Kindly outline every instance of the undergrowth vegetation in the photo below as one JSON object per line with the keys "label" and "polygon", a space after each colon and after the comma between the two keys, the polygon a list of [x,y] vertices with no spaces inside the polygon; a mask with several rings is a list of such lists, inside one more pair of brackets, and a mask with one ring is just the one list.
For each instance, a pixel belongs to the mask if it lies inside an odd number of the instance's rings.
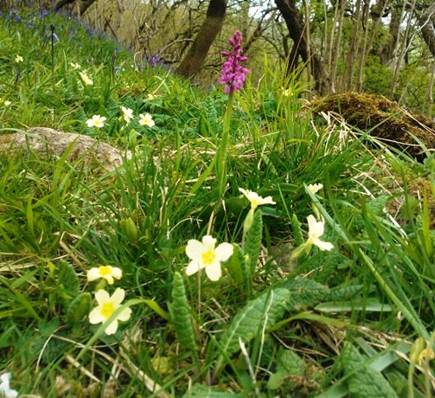
{"label": "undergrowth vegetation", "polygon": [[[28,13],[3,15],[0,21],[0,114],[2,135],[42,126],[89,135],[122,149],[126,159],[114,172],[88,166],[82,159],[68,160],[68,153],[52,159],[30,151],[23,153],[1,150],[0,164],[0,374],[11,372],[10,386],[21,393],[49,397],[209,396],[430,397],[435,381],[430,361],[434,358],[434,235],[433,230],[434,156],[420,163],[325,114],[324,123],[314,124],[298,83],[284,80],[273,64],[255,87],[251,82],[229,99],[220,86],[201,91],[163,69],[134,64],[132,54],[66,17]],[[99,123],[88,122],[95,114],[102,117]]]}

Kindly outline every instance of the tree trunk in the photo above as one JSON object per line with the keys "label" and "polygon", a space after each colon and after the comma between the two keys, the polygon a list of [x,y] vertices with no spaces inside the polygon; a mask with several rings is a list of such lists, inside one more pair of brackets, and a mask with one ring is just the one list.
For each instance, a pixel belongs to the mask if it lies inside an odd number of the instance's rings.
{"label": "tree trunk", "polygon": [[[307,60],[311,60],[311,46],[310,23],[310,14],[309,5],[307,0],[303,0],[302,2],[302,6],[304,10],[304,18],[305,22],[304,27],[304,35],[307,45],[306,44],[307,50]],[[311,62],[307,62],[306,64],[307,68],[307,82],[310,86],[312,73],[311,68]],[[311,92],[309,92],[309,97],[311,94]]]}
{"label": "tree trunk", "polygon": [[341,42],[343,21],[344,15],[345,4],[344,0],[337,0],[337,20],[334,21],[334,26],[337,30],[333,54],[331,58],[331,67],[329,75],[330,77],[330,91],[335,94],[337,90],[336,78],[337,72],[337,62],[340,55]]}
{"label": "tree trunk", "polygon": [[430,78],[428,90],[428,105],[427,116],[432,120],[433,115],[432,114],[432,109],[434,101],[433,92],[434,83],[435,77],[435,60],[432,61],[432,66],[430,67],[429,65],[429,72],[431,77]]}
{"label": "tree trunk", "polygon": [[369,22],[369,16],[370,0],[363,0],[362,17],[362,22],[364,33],[362,45],[359,54],[358,73],[358,78],[357,91],[361,91],[363,83],[363,69],[365,60],[365,56],[367,51],[367,47],[369,31],[368,20]]}
{"label": "tree trunk", "polygon": [[250,19],[249,11],[250,9],[250,0],[243,0],[241,4],[240,5],[240,19],[241,31],[243,38],[247,38],[249,33]]}
{"label": "tree trunk", "polygon": [[56,12],[58,11],[65,6],[69,4],[71,4],[75,2],[75,0],[60,0],[54,7],[54,11]]}
{"label": "tree trunk", "polygon": [[209,50],[214,40],[221,29],[223,24],[226,12],[227,0],[210,0],[205,19],[200,29],[189,50],[175,72],[185,77],[190,78],[199,72],[205,60]]}
{"label": "tree trunk", "polygon": [[[83,15],[87,10],[96,0],[81,0],[79,6],[79,15]],[[59,0],[54,7],[54,11],[58,11],[68,4],[71,4],[75,2],[75,0]]]}
{"label": "tree trunk", "polygon": [[401,21],[405,3],[402,7],[395,7],[392,11],[391,19],[389,29],[389,33],[390,37],[388,42],[381,51],[380,54],[381,63],[385,65],[389,64],[393,58],[397,45],[400,28]]}
{"label": "tree trunk", "polygon": [[421,28],[421,32],[423,39],[426,43],[433,57],[435,57],[435,1],[431,6],[427,8],[425,12],[421,14],[421,15],[418,19],[419,24]]}
{"label": "tree trunk", "polygon": [[88,9],[96,0],[81,0],[79,10],[80,16],[84,15],[85,13]]}
{"label": "tree trunk", "polygon": [[415,10],[416,0],[413,0],[410,11],[409,11],[407,23],[402,44],[399,54],[397,58],[394,70],[391,88],[391,94],[394,98],[398,83],[399,73],[400,67],[403,59],[405,59],[405,63],[407,63],[407,56],[409,48],[410,40],[410,33],[412,25],[412,19],[414,15]]}
{"label": "tree trunk", "polygon": [[301,57],[304,63],[310,62],[311,69],[315,82],[315,88],[317,92],[322,93],[324,92],[324,87],[323,70],[320,61],[316,55],[312,53],[309,58],[309,54],[307,42],[304,33],[304,25],[302,16],[295,4],[294,0],[274,0],[286,24],[290,36],[294,43],[288,60],[287,73],[289,73],[296,68],[299,56]]}
{"label": "tree trunk", "polygon": [[360,34],[361,19],[361,0],[357,0],[356,3],[354,12],[352,16],[353,25],[351,41],[346,63],[347,63],[345,74],[343,87],[348,91],[352,91],[352,84],[354,72],[354,62],[357,51],[358,51]]}

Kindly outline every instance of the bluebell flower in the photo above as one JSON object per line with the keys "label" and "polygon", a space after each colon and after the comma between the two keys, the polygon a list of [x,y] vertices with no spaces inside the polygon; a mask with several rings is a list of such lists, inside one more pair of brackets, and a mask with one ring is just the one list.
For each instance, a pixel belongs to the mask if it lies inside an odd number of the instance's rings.
{"label": "bluebell flower", "polygon": [[59,42],[60,40],[58,36],[55,32],[52,32],[51,37],[51,39],[55,42]]}
{"label": "bluebell flower", "polygon": [[164,66],[164,62],[162,58],[157,54],[156,54],[149,56],[145,56],[144,59],[145,63],[152,67]]}
{"label": "bluebell flower", "polygon": [[39,12],[39,18],[42,19],[46,18],[49,14],[48,10],[44,9],[41,9]]}

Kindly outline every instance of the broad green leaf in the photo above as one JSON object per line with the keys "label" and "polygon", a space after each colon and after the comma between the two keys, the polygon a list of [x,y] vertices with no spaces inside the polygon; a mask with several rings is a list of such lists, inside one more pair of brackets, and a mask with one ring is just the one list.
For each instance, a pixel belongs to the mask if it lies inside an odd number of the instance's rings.
{"label": "broad green leaf", "polygon": [[157,314],[167,321],[169,321],[169,314],[162,308],[160,306],[155,300],[151,299],[145,299],[144,301],[147,306]]}
{"label": "broad green leaf", "polygon": [[274,373],[272,373],[267,382],[267,388],[270,390],[275,390],[280,388],[286,380],[288,377],[286,370],[281,369],[279,370],[278,370]]}
{"label": "broad green leaf", "polygon": [[131,217],[127,217],[127,218],[122,219],[119,224],[122,231],[131,243],[132,242],[136,242],[138,237],[138,229]]}
{"label": "broad green leaf", "polygon": [[58,278],[60,283],[63,287],[65,292],[71,297],[77,297],[80,293],[80,283],[76,273],[72,265],[66,262],[61,262],[58,269]]}
{"label": "broad green leaf", "polygon": [[343,286],[341,285],[331,289],[326,299],[326,300],[331,301],[339,301],[344,300],[351,299],[357,296],[363,289],[363,285],[353,285]]}
{"label": "broad green leaf", "polygon": [[220,391],[215,388],[210,387],[198,384],[195,384],[189,391],[184,394],[183,398],[242,398],[246,396],[238,393]]}
{"label": "broad green leaf", "polygon": [[279,288],[267,291],[255,299],[249,301],[236,315],[231,323],[221,337],[221,350],[228,356],[239,350],[239,339],[245,342],[248,342],[264,329],[265,330],[279,320],[283,315],[286,309],[290,294],[287,289]]}
{"label": "broad green leaf", "polygon": [[365,311],[368,312],[391,312],[392,310],[391,305],[380,302],[378,298],[370,298],[365,300],[363,299],[351,300],[344,302],[328,302],[322,303],[316,306],[315,309],[320,312],[332,313],[337,312]]}
{"label": "broad green leaf", "polygon": [[20,277],[16,279],[11,283],[10,287],[14,289],[16,289],[20,287],[24,284],[31,280],[38,271],[36,270],[32,271],[29,271],[25,273]]}
{"label": "broad green leaf", "polygon": [[86,315],[89,313],[91,306],[92,299],[90,293],[82,293],[72,300],[68,307],[66,314],[66,319],[69,324],[73,324],[79,321]]}
{"label": "broad green leaf", "polygon": [[[9,283],[8,279],[4,278],[0,276],[0,282],[4,284],[11,292],[14,299],[15,300],[22,305],[22,307],[26,309],[31,316],[38,320],[40,320],[40,318],[38,314],[35,310],[30,299],[29,301],[28,298],[16,289],[13,288]],[[11,314],[11,312],[7,310],[6,314]]]}
{"label": "broad green leaf", "polygon": [[263,227],[262,216],[261,210],[257,210],[254,215],[252,224],[245,237],[245,241],[243,247],[243,251],[247,259],[247,263],[252,275],[254,275],[260,251],[262,236],[262,231]]}
{"label": "broad green leaf", "polygon": [[[360,364],[361,367],[377,372],[378,374],[401,358],[403,354],[408,356],[411,348],[411,344],[402,342],[399,343],[391,346],[386,350],[375,355],[369,358],[364,357]],[[347,382],[353,375],[359,372],[359,368],[357,368],[352,372],[347,372],[344,377],[337,381],[328,389],[315,398],[341,398],[349,395],[348,393]],[[398,355],[399,352],[401,356]]]}
{"label": "broad green leaf", "polygon": [[288,350],[280,349],[277,359],[277,365],[276,372],[272,374],[267,383],[267,388],[273,390],[280,388],[286,379],[287,380],[290,376],[294,376],[303,377],[305,374],[305,362],[295,352]]}
{"label": "broad green leaf", "polygon": [[344,369],[345,373],[352,373],[352,376],[348,379],[347,383],[349,395],[356,398],[375,398],[379,397],[392,398],[397,398],[397,395],[391,386],[381,373],[365,365],[367,358],[363,355],[350,343],[345,343],[343,350],[341,354],[340,361]]}
{"label": "broad green leaf", "polygon": [[250,278],[250,271],[247,267],[246,263],[244,260],[242,252],[237,244],[233,244],[233,250],[234,248],[233,254],[230,258],[226,263],[226,266],[228,270],[230,275],[234,281],[240,289],[245,290],[244,288],[248,288],[249,283],[247,282]]}
{"label": "broad green leaf", "polygon": [[322,302],[326,298],[328,297],[330,291],[328,287],[307,278],[295,278],[284,282],[279,286],[284,287],[290,291],[289,310],[297,310],[302,307],[307,306],[314,306]]}
{"label": "broad green leaf", "polygon": [[305,362],[296,352],[288,350],[281,349],[278,355],[277,361],[277,365],[278,369],[282,369],[286,371],[288,375],[295,376],[300,376],[304,375],[305,371]]}
{"label": "broad green leaf", "polygon": [[291,220],[291,224],[293,235],[293,237],[295,242],[295,246],[299,246],[303,244],[304,242],[301,226],[296,214],[294,213],[292,216]]}
{"label": "broad green leaf", "polygon": [[187,299],[184,283],[181,274],[177,272],[174,276],[172,288],[172,302],[170,306],[170,311],[172,322],[175,328],[176,336],[182,350],[190,352],[194,361],[198,362],[198,350],[193,325],[192,311]]}

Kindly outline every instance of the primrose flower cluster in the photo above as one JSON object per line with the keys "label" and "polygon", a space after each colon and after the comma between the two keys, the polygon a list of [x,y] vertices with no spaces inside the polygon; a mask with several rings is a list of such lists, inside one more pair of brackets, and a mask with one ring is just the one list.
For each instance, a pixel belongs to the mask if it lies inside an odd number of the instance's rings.
{"label": "primrose flower cluster", "polygon": [[79,76],[80,77],[79,82],[81,82],[84,87],[89,86],[93,86],[94,83],[92,79],[88,74],[86,71],[83,71],[81,65],[77,63],[71,62],[69,64],[72,69],[73,70],[77,72]]}
{"label": "primrose flower cluster", "polygon": [[[99,129],[104,127],[107,118],[103,116],[97,114],[92,116],[91,118],[86,121],[87,126],[91,128],[95,128]],[[152,115],[148,113],[139,114],[138,122],[140,126],[153,127],[155,126],[155,122],[152,117]],[[134,114],[132,109],[127,107],[121,106],[121,119],[128,125],[134,118]]]}
{"label": "primrose flower cluster", "polygon": [[[80,77],[80,81],[84,87],[89,86],[93,86],[94,83],[92,78],[84,71],[81,70],[81,65],[74,62],[70,62],[70,66],[72,70],[77,71]],[[104,127],[107,120],[107,118],[98,114],[94,114],[91,118],[87,119],[86,124],[89,128],[93,128],[100,129]],[[138,121],[140,126],[152,127],[156,126],[151,114],[147,113],[142,113],[144,114],[139,114]],[[131,123],[134,118],[134,113],[132,109],[124,106],[120,106],[121,114],[120,118],[127,124]],[[152,100],[156,98],[156,95],[149,94],[146,100]]]}
{"label": "primrose flower cluster", "polygon": [[[111,296],[104,288],[97,289],[95,296],[98,305],[89,314],[89,320],[91,324],[97,324],[106,322],[121,305],[125,297],[125,290],[121,288],[117,288]],[[92,282],[98,280],[102,280],[110,285],[113,285],[115,280],[120,280],[122,277],[122,270],[117,267],[113,267],[109,265],[101,265],[101,266],[91,268],[87,273],[87,281]],[[109,335],[116,333],[119,321],[127,321],[130,317],[132,312],[130,308],[123,308],[105,328],[105,333]]]}
{"label": "primrose flower cluster", "polygon": [[[152,117],[149,113],[145,113],[143,114],[139,114],[139,119],[138,121],[140,126],[154,127],[155,123]],[[132,109],[127,107],[121,106],[122,116],[121,116],[127,125],[128,124],[134,119],[134,114]]]}
{"label": "primrose flower cluster", "polygon": [[[222,275],[221,263],[223,263],[230,259],[233,254],[234,248],[232,244],[225,242],[216,246],[217,240],[210,235],[205,235],[201,241],[193,239],[189,240],[186,247],[185,252],[190,261],[184,272],[189,276],[198,272],[204,269],[207,276],[211,281],[218,281]],[[307,217],[308,229],[308,239],[300,247],[296,248],[292,256],[293,258],[298,256],[304,251],[308,253],[313,246],[317,246],[320,250],[330,251],[334,247],[332,243],[321,240],[320,238],[324,233],[324,223],[323,219],[318,221],[312,214]],[[246,217],[244,224],[244,234],[251,228],[255,212],[258,207],[264,205],[274,205],[276,204],[270,195],[264,198],[252,191],[239,188],[239,190],[246,198],[250,203],[250,209]],[[307,186],[308,191],[315,193],[322,189],[322,184],[315,184]]]}

